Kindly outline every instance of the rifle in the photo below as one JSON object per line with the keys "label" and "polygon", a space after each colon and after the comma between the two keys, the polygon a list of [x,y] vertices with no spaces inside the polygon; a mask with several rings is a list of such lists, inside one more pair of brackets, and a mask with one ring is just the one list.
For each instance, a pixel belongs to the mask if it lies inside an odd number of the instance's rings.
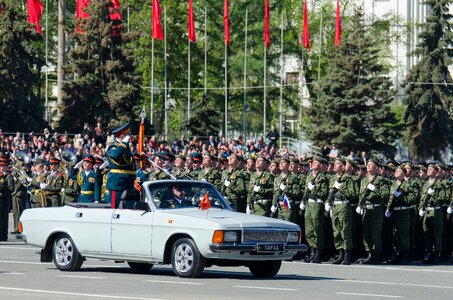
{"label": "rifle", "polygon": [[[311,190],[307,188],[301,202],[304,203],[305,206],[307,202],[309,197],[311,194]],[[311,185],[315,186],[315,181],[320,172],[317,172],[314,178],[310,181]],[[304,215],[303,210],[299,210],[299,215],[302,216]]]}
{"label": "rifle", "polygon": [[[335,195],[338,191],[338,189],[334,186],[327,200],[327,203],[331,206],[333,207],[333,204]],[[342,183],[343,176],[345,173],[343,172],[338,180],[338,183]],[[324,214],[325,217],[329,217],[329,215],[330,215],[328,211],[325,211]]]}
{"label": "rifle", "polygon": [[[393,212],[393,208],[395,207],[397,203],[400,204],[401,200],[400,196],[401,196],[403,192],[401,192],[400,191],[400,188],[403,183],[404,183],[404,179],[403,179],[398,186],[395,191],[393,192],[389,201],[389,209],[387,209],[391,212]],[[395,196],[395,192],[398,192],[399,192],[402,193],[397,197]],[[395,204],[394,202],[395,198],[397,198],[397,200]]]}

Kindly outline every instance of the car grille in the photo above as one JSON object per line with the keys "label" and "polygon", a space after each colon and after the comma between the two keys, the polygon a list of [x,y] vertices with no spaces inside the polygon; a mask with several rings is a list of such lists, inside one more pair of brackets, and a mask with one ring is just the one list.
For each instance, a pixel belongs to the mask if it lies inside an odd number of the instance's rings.
{"label": "car grille", "polygon": [[244,230],[243,235],[243,242],[286,242],[287,240],[287,230],[269,229],[267,230]]}

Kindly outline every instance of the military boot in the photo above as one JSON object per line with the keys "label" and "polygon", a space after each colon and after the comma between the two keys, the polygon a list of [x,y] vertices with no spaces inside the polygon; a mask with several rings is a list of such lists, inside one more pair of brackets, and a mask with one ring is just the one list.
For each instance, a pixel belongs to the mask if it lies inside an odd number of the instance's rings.
{"label": "military boot", "polygon": [[313,259],[312,258],[312,263],[316,263],[318,264],[322,263],[322,258],[323,258],[322,254],[322,250],[318,248],[316,248],[316,253]]}
{"label": "military boot", "polygon": [[367,254],[367,258],[361,261],[360,260],[360,264],[370,264],[372,259],[372,253],[370,250]]}
{"label": "military boot", "polygon": [[433,252],[429,252],[429,255],[423,260],[423,264],[432,264],[434,258],[434,254]]}
{"label": "military boot", "polygon": [[332,264],[341,264],[343,262],[344,258],[344,251],[343,249],[339,249],[339,255],[337,259],[332,262]]}
{"label": "military boot", "polygon": [[349,250],[344,250],[344,258],[341,264],[344,265],[350,265],[351,263],[351,251]]}
{"label": "military boot", "polygon": [[304,262],[309,263],[312,261],[316,253],[316,249],[313,247],[311,248],[310,249],[310,255],[305,258],[304,261]]}

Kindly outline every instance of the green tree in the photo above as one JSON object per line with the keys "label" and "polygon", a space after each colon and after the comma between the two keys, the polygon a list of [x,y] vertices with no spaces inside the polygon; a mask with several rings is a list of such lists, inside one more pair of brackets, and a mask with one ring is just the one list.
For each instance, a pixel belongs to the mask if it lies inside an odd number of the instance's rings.
{"label": "green tree", "polygon": [[40,52],[41,36],[35,31],[34,27],[27,23],[27,16],[22,7],[21,3],[13,2],[15,3],[0,4],[3,10],[0,14],[0,127],[5,131],[27,131],[36,130],[44,127],[45,123],[43,119],[43,108],[39,100],[39,94],[40,80],[39,73],[43,64],[42,55]]}
{"label": "green tree", "polygon": [[390,110],[389,104],[393,99],[392,82],[382,74],[385,68],[380,59],[380,46],[376,45],[372,29],[364,25],[364,15],[361,8],[356,8],[353,14],[345,25],[341,45],[329,60],[326,74],[314,89],[310,99],[311,105],[308,112],[309,122],[306,131],[309,138],[317,144],[329,144],[334,143],[344,154],[348,151],[358,149],[370,152],[378,151],[388,156],[393,156],[397,150],[391,144],[397,137],[397,130],[391,125],[396,123],[395,116]]}
{"label": "green tree", "polygon": [[206,104],[210,102],[204,94],[200,101],[195,101],[195,104],[193,108],[193,112],[189,120],[186,125],[189,132],[193,135],[201,136],[218,135],[219,126],[219,120],[221,119],[221,115],[216,109]]}
{"label": "green tree", "polygon": [[63,88],[64,92],[63,99],[62,116],[59,124],[60,128],[69,131],[77,131],[84,122],[100,121],[112,127],[136,117],[139,112],[138,102],[140,94],[139,86],[140,82],[138,76],[134,74],[133,51],[130,43],[136,38],[137,34],[132,32],[128,33],[119,21],[112,21],[110,17],[113,8],[110,0],[92,0],[87,10],[89,17],[85,20],[78,22],[81,33],[71,28],[70,36],[73,40],[74,46],[69,53],[67,63],[65,67],[66,74],[74,76],[66,81]]}
{"label": "green tree", "polygon": [[419,35],[420,41],[415,52],[419,57],[419,61],[408,74],[404,85],[406,93],[404,101],[407,107],[404,117],[407,128],[404,135],[404,140],[412,157],[417,159],[433,157],[439,159],[440,153],[453,143],[453,83],[451,75],[448,70],[448,66],[452,64],[453,50],[453,35],[452,16],[449,12],[450,0],[428,0],[424,2],[431,7],[430,12],[426,19],[426,23],[422,27]]}

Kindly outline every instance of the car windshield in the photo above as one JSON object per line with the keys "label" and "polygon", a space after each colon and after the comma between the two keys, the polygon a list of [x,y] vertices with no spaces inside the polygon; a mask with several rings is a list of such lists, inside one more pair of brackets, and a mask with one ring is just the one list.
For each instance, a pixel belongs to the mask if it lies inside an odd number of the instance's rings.
{"label": "car windshield", "polygon": [[208,199],[211,208],[227,209],[231,210],[231,208],[226,201],[212,185],[201,182],[191,181],[172,181],[168,180],[153,184],[148,186],[153,202],[158,209],[178,209],[194,207],[200,207],[204,197]]}

